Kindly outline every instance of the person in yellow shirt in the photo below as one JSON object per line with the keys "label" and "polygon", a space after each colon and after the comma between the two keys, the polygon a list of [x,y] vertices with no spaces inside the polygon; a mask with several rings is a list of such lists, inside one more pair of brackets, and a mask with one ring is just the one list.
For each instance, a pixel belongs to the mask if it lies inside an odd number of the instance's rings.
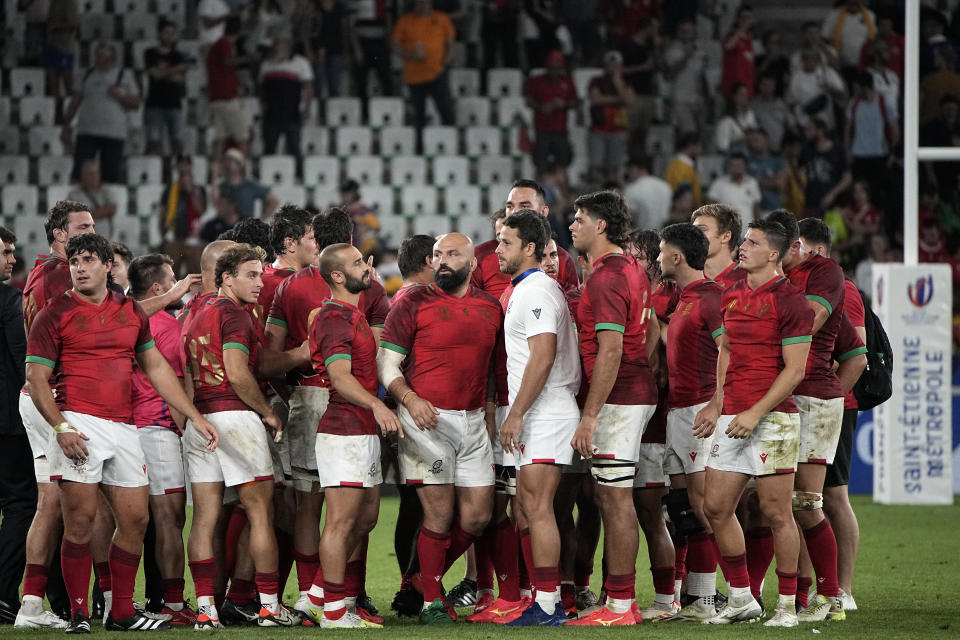
{"label": "person in yellow shirt", "polygon": [[403,59],[404,81],[409,88],[414,110],[414,124],[416,129],[418,152],[421,147],[422,131],[426,122],[426,96],[432,97],[443,125],[454,125],[454,111],[449,89],[447,71],[453,56],[454,27],[446,14],[433,9],[432,0],[415,0],[412,11],[401,16],[394,27],[392,44],[394,52]]}
{"label": "person in yellow shirt", "polygon": [[681,183],[686,182],[691,185],[695,207],[702,206],[701,187],[696,168],[696,159],[702,151],[702,143],[698,133],[684,133],[678,141],[678,151],[667,167],[665,178],[674,192]]}

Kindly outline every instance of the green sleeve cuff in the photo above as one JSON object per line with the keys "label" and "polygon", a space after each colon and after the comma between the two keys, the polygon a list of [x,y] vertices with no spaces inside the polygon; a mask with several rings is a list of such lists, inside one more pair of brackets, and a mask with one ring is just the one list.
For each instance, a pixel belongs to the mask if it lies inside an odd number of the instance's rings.
{"label": "green sleeve cuff", "polygon": [[385,341],[381,341],[381,347],[401,354],[405,355],[409,354],[409,350],[402,347],[398,345]]}
{"label": "green sleeve cuff", "polygon": [[338,360],[347,360],[349,361],[353,359],[350,354],[342,353],[338,354],[334,354],[329,357],[324,361],[324,365],[327,366],[331,363]]}
{"label": "green sleeve cuff", "polygon": [[136,347],[136,353],[142,353],[156,346],[155,340],[151,338],[151,340],[143,344]]}
{"label": "green sleeve cuff", "polygon": [[249,356],[249,349],[247,346],[240,343],[232,342],[228,342],[223,345],[223,350],[234,349],[239,349],[243,351]]}
{"label": "green sleeve cuff", "polygon": [[842,362],[857,356],[867,354],[867,349],[865,346],[861,346],[847,352],[839,356],[837,359],[838,362]]}
{"label": "green sleeve cuff", "polygon": [[615,331],[622,333],[625,333],[625,327],[626,326],[614,323],[603,322],[595,324],[594,330],[597,332],[606,330]]}
{"label": "green sleeve cuff", "polygon": [[804,343],[808,343],[812,342],[812,335],[806,335],[804,336],[799,336],[788,338],[784,338],[782,341],[782,345],[785,346],[793,344]]}
{"label": "green sleeve cuff", "polygon": [[42,357],[29,355],[25,359],[25,363],[34,363],[44,365],[49,367],[54,368],[57,362]]}
{"label": "green sleeve cuff", "polygon": [[811,294],[807,294],[807,299],[818,303],[825,307],[828,311],[829,315],[833,313],[833,308],[831,304],[823,297]]}
{"label": "green sleeve cuff", "polygon": [[266,324],[272,324],[286,329],[288,326],[287,322],[277,318],[271,316],[266,320]]}
{"label": "green sleeve cuff", "polygon": [[380,324],[374,324],[370,325],[372,329],[373,328],[384,328],[385,325],[382,323]]}
{"label": "green sleeve cuff", "polygon": [[722,326],[714,330],[711,334],[712,338],[715,339],[721,335],[725,334],[725,328]]}

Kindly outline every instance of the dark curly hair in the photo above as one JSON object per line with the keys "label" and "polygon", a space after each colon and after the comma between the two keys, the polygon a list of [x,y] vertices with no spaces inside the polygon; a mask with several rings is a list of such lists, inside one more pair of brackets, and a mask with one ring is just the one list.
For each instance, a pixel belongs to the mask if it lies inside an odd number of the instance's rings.
{"label": "dark curly hair", "polygon": [[630,241],[630,234],[632,230],[633,218],[621,193],[614,191],[599,191],[579,196],[574,203],[574,207],[584,211],[593,219],[605,221],[606,225],[605,234],[608,241],[622,248],[626,249]]}

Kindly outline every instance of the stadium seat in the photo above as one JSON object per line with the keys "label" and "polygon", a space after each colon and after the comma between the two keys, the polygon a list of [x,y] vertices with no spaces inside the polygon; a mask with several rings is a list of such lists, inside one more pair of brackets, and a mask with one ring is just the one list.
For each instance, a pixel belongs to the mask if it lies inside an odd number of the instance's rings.
{"label": "stadium seat", "polygon": [[[19,154],[20,150],[20,133],[18,127],[2,127],[0,130],[0,154],[11,155]],[[4,121],[9,123],[9,120]]]}
{"label": "stadium seat", "polygon": [[35,67],[18,67],[10,70],[10,94],[15,98],[19,98],[27,96],[41,96],[45,95],[45,72],[43,68]]}
{"label": "stadium seat", "polygon": [[[149,0],[114,0],[113,4],[115,12],[123,16],[125,22],[133,14],[146,14],[150,12],[149,5]],[[155,35],[155,31],[150,38]],[[129,39],[133,41],[137,39]]]}
{"label": "stadium seat", "polygon": [[337,188],[325,187],[316,187],[312,191],[310,199],[314,206],[321,210],[323,210],[332,205],[340,204],[339,192]]}
{"label": "stadium seat", "polygon": [[514,178],[514,163],[512,158],[508,156],[492,156],[481,156],[478,160],[478,174],[477,183],[482,186],[493,184],[510,183]]}
{"label": "stadium seat", "polygon": [[266,185],[287,185],[294,184],[296,173],[296,165],[294,156],[278,155],[268,155],[260,157],[259,170],[260,181]]}
{"label": "stadium seat", "polygon": [[104,13],[106,9],[106,0],[81,0],[78,3],[78,10],[80,14],[89,13]]}
{"label": "stadium seat", "polygon": [[402,98],[392,97],[372,97],[369,101],[369,109],[368,124],[373,127],[403,126],[405,119],[405,104]]}
{"label": "stadium seat", "polygon": [[412,219],[413,233],[433,236],[437,236],[448,233],[452,230],[452,219],[444,215],[427,215],[417,214]]}
{"label": "stadium seat", "polygon": [[193,175],[195,182],[199,185],[205,185],[208,183],[209,169],[209,162],[207,157],[203,155],[193,155],[192,159]]}
{"label": "stadium seat", "polygon": [[38,160],[38,185],[45,186],[69,183],[72,166],[72,158],[67,156],[41,156]]}
{"label": "stadium seat", "polygon": [[[242,97],[240,99],[244,113],[249,117],[249,121],[255,126],[259,124],[261,117],[261,103],[259,99],[255,97]],[[260,135],[255,135],[254,138],[259,139]]]}
{"label": "stadium seat", "polygon": [[26,214],[36,214],[38,211],[38,192],[35,186],[27,184],[8,184],[3,187],[2,196],[3,216],[18,216]]}
{"label": "stadium seat", "polygon": [[411,186],[427,184],[426,176],[427,174],[427,166],[426,159],[420,156],[410,155],[396,156],[392,158],[390,168],[390,184],[397,186]]}
{"label": "stadium seat", "polygon": [[29,165],[29,161],[26,156],[16,155],[4,155],[0,157],[0,184],[26,184],[28,181]]}
{"label": "stadium seat", "polygon": [[21,126],[48,126],[54,124],[54,101],[53,97],[39,96],[22,97],[19,102],[19,122]]}
{"label": "stadium seat", "polygon": [[310,186],[337,189],[340,183],[340,165],[339,160],[335,157],[320,155],[318,156],[307,156],[304,161],[304,184]]}
{"label": "stadium seat", "polygon": [[[132,42],[140,40],[154,40],[157,36],[157,16],[144,12],[135,12],[123,14],[123,39],[128,42]],[[124,0],[129,3],[132,0]]]}
{"label": "stadium seat", "polygon": [[339,97],[335,98],[330,98],[325,101],[325,123],[330,127],[356,126],[361,124],[361,104],[359,98],[351,97]]}
{"label": "stadium seat", "polygon": [[160,156],[133,156],[127,158],[127,185],[156,184],[162,182],[162,160]]}
{"label": "stadium seat", "polygon": [[493,232],[492,226],[487,217],[478,215],[464,215],[457,217],[456,222],[457,231],[468,236],[473,242],[476,245],[491,239]]}
{"label": "stadium seat", "polygon": [[383,176],[384,168],[382,159],[377,156],[351,156],[347,158],[346,167],[346,178],[358,181],[361,185],[368,186],[378,186],[383,184]]}
{"label": "stadium seat", "polygon": [[[29,214],[14,215],[10,220],[11,229],[17,237],[16,247],[21,251],[26,260],[30,260],[40,253],[48,253],[44,224],[44,217],[35,212]],[[39,251],[28,251],[28,246],[40,246]],[[29,261],[26,266],[30,269],[34,264]]]}
{"label": "stadium seat", "polygon": [[128,125],[128,133],[123,151],[127,155],[146,155],[146,130],[141,126]]}
{"label": "stadium seat", "polygon": [[301,134],[301,144],[303,155],[326,155],[329,151],[329,133],[327,127],[312,125],[303,127]]}
{"label": "stadium seat", "polygon": [[115,21],[113,16],[105,13],[82,13],[80,16],[80,39],[86,42],[105,41],[114,40]]}
{"label": "stadium seat", "polygon": [[369,206],[374,207],[380,217],[390,216],[394,214],[395,206],[395,197],[394,188],[387,186],[370,186],[361,188],[361,201]]}
{"label": "stadium seat", "polygon": [[518,118],[527,124],[532,126],[532,110],[527,106],[524,98],[520,97],[508,97],[499,99],[497,105],[498,123],[501,128],[511,127],[516,122]]}
{"label": "stadium seat", "polygon": [[108,192],[112,200],[117,206],[116,216],[124,215],[129,216],[129,190],[126,185],[112,184],[103,185],[104,190]]}
{"label": "stadium seat", "polygon": [[135,70],[139,72],[145,70],[145,51],[157,44],[151,40],[139,40],[131,43],[131,53],[132,65]]}
{"label": "stadium seat", "polygon": [[271,194],[275,196],[281,205],[291,203],[301,207],[307,204],[306,190],[303,186],[291,184],[279,184],[271,187]]}
{"label": "stadium seat", "polygon": [[577,95],[581,101],[588,103],[588,89],[590,81],[594,78],[603,74],[604,68],[588,67],[573,69],[572,77]]}
{"label": "stadium seat", "polygon": [[726,160],[724,155],[720,154],[702,154],[696,161],[696,169],[702,185],[704,188],[715,180],[719,176],[724,175],[726,167]]}
{"label": "stadium seat", "polygon": [[460,185],[456,186],[448,186],[445,190],[444,196],[445,204],[445,209],[448,215],[464,217],[480,217],[485,220],[481,206],[481,195],[478,187],[470,185]]}
{"label": "stadium seat", "polygon": [[497,98],[508,97],[518,97],[522,95],[523,91],[523,77],[520,69],[500,68],[494,68],[487,71],[487,95]]}
{"label": "stadium seat", "polygon": [[66,200],[73,187],[71,184],[57,184],[47,186],[45,195],[46,199],[46,208],[49,209],[53,207],[58,201]]}
{"label": "stadium seat", "polygon": [[490,115],[491,117],[490,101],[485,97],[464,97],[457,99],[455,108],[456,114],[456,125],[462,127],[477,127],[490,125]]}
{"label": "stadium seat", "polygon": [[457,131],[455,127],[437,126],[429,126],[424,128],[423,137],[423,150],[425,154],[429,156],[444,155],[450,155],[458,153]]}
{"label": "stadium seat", "polygon": [[645,141],[645,149],[648,156],[652,156],[663,153],[670,154],[674,153],[675,135],[673,125],[652,125],[647,131]]}
{"label": "stadium seat", "polygon": [[[137,186],[135,196],[135,215],[142,218],[152,218],[156,221],[161,214],[161,212],[166,213],[163,208],[160,201],[165,189],[164,185],[154,184],[146,184]],[[154,221],[154,225],[159,224]]]}
{"label": "stadium seat", "polygon": [[52,155],[64,155],[64,150],[60,135],[62,130],[58,127],[52,126],[43,126],[41,127],[31,127],[28,134],[29,146],[29,152],[31,156]]}
{"label": "stadium seat", "polygon": [[415,151],[415,131],[413,127],[398,126],[394,127],[385,127],[380,130],[380,153],[384,156],[401,156],[412,155]]}
{"label": "stadium seat", "polygon": [[388,248],[394,249],[398,249],[403,241],[409,236],[408,223],[408,219],[404,216],[389,214],[380,214],[378,217],[380,227],[378,235],[383,245]]}
{"label": "stadium seat", "polygon": [[471,127],[466,130],[466,155],[472,157],[478,157],[482,158],[486,156],[501,154],[502,145],[502,134],[499,128],[491,126],[484,127]]}
{"label": "stadium seat", "polygon": [[442,186],[465,185],[469,184],[469,160],[464,156],[436,156],[433,160],[433,184],[437,186]]}
{"label": "stadium seat", "polygon": [[155,0],[157,13],[158,15],[163,16],[175,22],[181,27],[184,18],[185,4],[185,0]]}
{"label": "stadium seat", "polygon": [[421,186],[406,186],[401,189],[401,213],[404,215],[419,216],[426,215],[434,215],[438,212],[437,194],[436,187],[423,185]]}
{"label": "stadium seat", "polygon": [[121,242],[126,245],[136,254],[139,252],[138,248],[143,245],[142,236],[143,227],[141,223],[141,219],[137,216],[126,214],[122,214],[118,211],[110,221],[108,225],[98,225],[98,231],[103,232],[100,227],[107,226],[109,229],[109,238],[114,241]]}
{"label": "stadium seat", "polygon": [[192,98],[203,96],[205,97],[206,77],[205,69],[201,66],[190,67],[185,74],[185,88],[186,96]]}
{"label": "stadium seat", "polygon": [[9,97],[5,96],[0,96],[0,123],[12,123],[12,118],[11,101]]}
{"label": "stadium seat", "polygon": [[336,155],[343,157],[358,155],[372,155],[372,132],[368,127],[362,126],[342,126],[335,129]]}
{"label": "stadium seat", "polygon": [[450,88],[452,94],[455,99],[459,99],[469,96],[477,96],[480,92],[480,73],[477,69],[463,68],[452,68],[449,74]]}

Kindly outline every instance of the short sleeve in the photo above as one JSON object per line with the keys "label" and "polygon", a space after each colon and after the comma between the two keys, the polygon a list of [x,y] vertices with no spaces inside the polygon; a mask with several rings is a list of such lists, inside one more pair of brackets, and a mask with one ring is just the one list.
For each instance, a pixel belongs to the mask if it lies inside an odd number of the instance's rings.
{"label": "short sleeve", "polygon": [[[174,321],[172,322],[163,319],[157,323],[156,329],[153,333],[157,348],[167,361],[177,377],[183,377],[185,375],[179,328],[179,324]],[[167,312],[161,311],[160,314]]]}
{"label": "short sleeve", "polygon": [[528,339],[537,335],[548,333],[558,334],[561,317],[561,310],[557,304],[557,299],[549,294],[546,290],[538,287],[519,296],[522,300],[517,311],[523,314],[524,337]]}
{"label": "short sleeve", "polygon": [[311,351],[312,362],[315,370],[321,370],[321,364],[324,369],[332,362],[342,359],[351,360],[352,356],[354,336],[356,329],[354,316],[344,308],[327,304],[318,318],[311,333],[311,344],[316,343],[316,349]]}
{"label": "short sleeve", "polygon": [[285,310],[285,303],[287,299],[286,292],[288,284],[292,278],[286,278],[278,287],[275,293],[268,315],[266,322],[267,325],[273,324],[288,329],[288,316]]}
{"label": "short sleeve", "polygon": [[559,270],[560,282],[564,290],[573,289],[579,287],[580,282],[578,276],[575,262],[571,255],[565,249],[560,249],[559,253],[560,259],[560,268]]}
{"label": "short sleeve", "polygon": [[411,298],[418,297],[413,294],[405,295],[391,307],[384,323],[384,330],[381,337],[381,347],[407,356],[412,348],[416,330],[416,304],[411,302]]}
{"label": "short sleeve", "polygon": [[792,344],[812,341],[812,328],[814,317],[814,313],[800,293],[791,291],[778,299],[778,316],[781,344],[785,346]]}
{"label": "short sleeve", "polygon": [[843,308],[853,327],[865,327],[865,309],[862,297],[854,284],[848,280],[845,284],[846,291],[844,299]]}
{"label": "short sleeve", "polygon": [[808,300],[814,301],[824,306],[831,315],[841,307],[844,300],[845,287],[843,273],[838,264],[826,258],[820,258],[818,267],[812,270],[808,278],[804,292]]}
{"label": "short sleeve", "polygon": [[59,359],[61,346],[61,338],[56,318],[49,312],[49,307],[45,307],[38,313],[31,326],[28,339],[26,362],[41,364],[53,368]]}
{"label": "short sleeve", "polygon": [[629,302],[629,284],[621,272],[603,269],[599,272],[600,278],[596,278],[598,273],[592,274],[588,287],[588,293],[592,306],[595,331],[611,330],[624,333],[628,322]]}
{"label": "short sleeve", "polygon": [[221,318],[221,338],[223,350],[234,349],[240,349],[249,355],[256,344],[256,338],[253,328],[252,317],[244,310],[231,304],[230,306],[224,305],[224,312]]}
{"label": "short sleeve", "polygon": [[867,354],[867,349],[857,333],[848,315],[844,312],[840,324],[834,347],[833,358],[839,363],[859,355]]}
{"label": "short sleeve", "polygon": [[365,291],[363,295],[364,299],[364,306],[363,311],[366,319],[371,328],[383,328],[388,314],[390,310],[390,305],[386,295],[385,289],[378,283],[373,283],[370,288]]}
{"label": "short sleeve", "polygon": [[133,309],[139,323],[139,332],[135,349],[136,353],[142,353],[156,346],[151,330],[149,320],[145,313],[138,303],[129,299],[132,303]]}

